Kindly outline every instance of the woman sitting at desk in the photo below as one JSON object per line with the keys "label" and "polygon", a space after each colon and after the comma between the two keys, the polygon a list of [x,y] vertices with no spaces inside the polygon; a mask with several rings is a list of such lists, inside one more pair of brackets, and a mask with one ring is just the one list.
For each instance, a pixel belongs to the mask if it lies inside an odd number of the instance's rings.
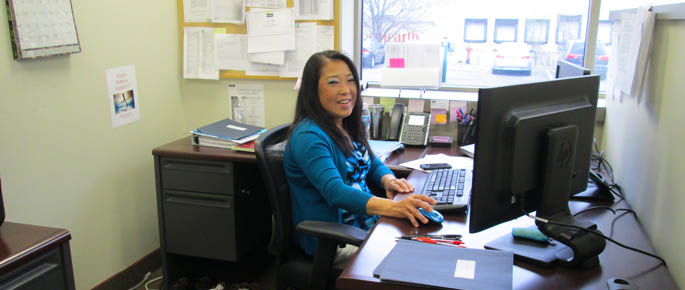
{"label": "woman sitting at desk", "polygon": [[[357,71],[349,58],[337,51],[327,51],[313,54],[305,65],[298,95],[294,120],[290,128],[289,139],[284,155],[284,167],[291,194],[293,225],[305,220],[317,220],[350,224],[366,230],[371,228],[379,215],[408,219],[416,227],[429,221],[416,209],[421,208],[431,212],[435,200],[425,195],[412,195],[400,201],[393,201],[395,193],[411,193],[415,189],[406,179],[398,179],[370,150],[361,118],[362,100],[357,94],[360,87]],[[296,233],[295,238],[308,255],[314,255],[317,239]],[[381,186],[385,189],[387,198],[374,196],[367,185],[367,181],[373,186]]]}

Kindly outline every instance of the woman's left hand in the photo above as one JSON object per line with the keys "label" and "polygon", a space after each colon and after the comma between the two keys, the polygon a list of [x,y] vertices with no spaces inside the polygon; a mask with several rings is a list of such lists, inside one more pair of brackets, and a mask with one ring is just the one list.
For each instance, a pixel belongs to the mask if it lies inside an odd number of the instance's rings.
{"label": "woman's left hand", "polygon": [[386,195],[388,199],[393,199],[397,193],[411,193],[414,191],[414,187],[410,182],[403,178],[394,178],[385,183]]}

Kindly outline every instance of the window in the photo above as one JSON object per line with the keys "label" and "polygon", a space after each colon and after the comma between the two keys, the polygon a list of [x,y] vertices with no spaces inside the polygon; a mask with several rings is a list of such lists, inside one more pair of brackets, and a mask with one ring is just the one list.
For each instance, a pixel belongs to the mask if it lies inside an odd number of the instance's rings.
{"label": "window", "polygon": [[355,55],[359,66],[362,79],[371,86],[379,87],[390,65],[385,59],[389,57],[388,43],[419,43],[440,44],[439,52],[441,76],[437,82],[442,90],[457,90],[474,91],[478,88],[554,79],[557,60],[567,52],[569,40],[585,40],[590,1],[546,0],[513,1],[507,0],[484,0],[468,2],[449,0],[357,0],[360,24]]}
{"label": "window", "polygon": [[575,40],[579,40],[581,35],[581,27],[582,15],[558,15],[557,19],[556,42],[557,44],[565,46],[567,45],[569,41]]}
{"label": "window", "polygon": [[509,42],[517,42],[518,23],[518,19],[495,19],[494,43]]}
{"label": "window", "polygon": [[482,43],[486,42],[487,38],[487,19],[474,19],[466,18],[464,25],[464,42],[469,43]]}
{"label": "window", "polygon": [[611,37],[613,21],[609,20],[600,20],[599,23],[598,30],[598,34],[597,38],[599,42],[604,44],[607,45],[611,45]]}
{"label": "window", "polygon": [[548,43],[550,19],[526,19],[525,29],[525,33],[524,42],[528,44],[534,45],[539,44],[544,44]]}

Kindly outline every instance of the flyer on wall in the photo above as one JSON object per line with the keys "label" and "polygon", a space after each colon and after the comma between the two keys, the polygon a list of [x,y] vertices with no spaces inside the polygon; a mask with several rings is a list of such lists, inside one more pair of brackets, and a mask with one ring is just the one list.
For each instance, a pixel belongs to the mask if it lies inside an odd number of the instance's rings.
{"label": "flyer on wall", "polygon": [[108,69],[106,71],[108,89],[107,93],[107,97],[109,101],[112,124],[114,128],[130,123],[134,122],[140,119],[140,98],[138,93],[135,69],[134,64],[120,67]]}

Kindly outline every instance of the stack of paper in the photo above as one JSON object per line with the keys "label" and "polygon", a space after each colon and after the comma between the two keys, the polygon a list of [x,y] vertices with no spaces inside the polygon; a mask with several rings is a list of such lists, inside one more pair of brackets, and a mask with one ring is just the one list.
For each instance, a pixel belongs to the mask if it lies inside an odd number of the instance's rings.
{"label": "stack of paper", "polygon": [[259,135],[266,131],[265,128],[237,122],[230,119],[226,119],[219,121],[192,131],[192,141],[194,145],[206,146],[231,149],[235,145],[244,144],[254,140],[259,137]]}
{"label": "stack of paper", "polygon": [[372,140],[368,140],[369,145],[372,151],[380,161],[384,161],[388,159],[395,150],[402,149],[404,145],[398,141],[388,141]]}
{"label": "stack of paper", "polygon": [[405,240],[398,240],[396,245],[386,257],[373,272],[374,276],[385,282],[408,284],[451,289],[512,289],[513,277],[513,253],[504,251],[462,248],[444,245],[431,244]]}

